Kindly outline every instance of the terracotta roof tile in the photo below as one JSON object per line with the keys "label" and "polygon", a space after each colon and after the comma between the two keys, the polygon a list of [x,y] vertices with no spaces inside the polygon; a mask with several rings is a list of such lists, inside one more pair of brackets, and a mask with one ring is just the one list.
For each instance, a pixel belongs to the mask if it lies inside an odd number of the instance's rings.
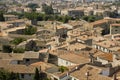
{"label": "terracotta roof tile", "polygon": [[111,53],[106,53],[98,55],[98,57],[105,60],[110,61],[112,62],[113,60],[113,54]]}

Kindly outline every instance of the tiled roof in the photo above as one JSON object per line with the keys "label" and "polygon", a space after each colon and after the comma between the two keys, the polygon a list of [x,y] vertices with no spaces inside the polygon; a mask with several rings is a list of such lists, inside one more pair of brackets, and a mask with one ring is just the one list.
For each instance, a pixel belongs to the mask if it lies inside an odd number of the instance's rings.
{"label": "tiled roof", "polygon": [[109,21],[105,19],[101,19],[103,20],[100,20],[90,23],[90,25],[94,25],[93,26],[101,24],[106,23]]}
{"label": "tiled roof", "polygon": [[39,53],[37,52],[28,51],[30,52],[25,52],[24,54],[24,58],[34,58],[32,59],[36,58],[39,58]]}
{"label": "tiled roof", "polygon": [[6,65],[8,66],[0,67],[1,68],[3,68],[11,72],[18,73],[35,73],[35,68],[37,67],[32,66],[20,65]]}
{"label": "tiled roof", "polygon": [[75,71],[70,74],[71,76],[76,78],[80,80],[86,80],[87,78],[86,73],[89,72],[89,74],[88,79],[91,80],[112,80],[112,79],[106,76],[104,76],[100,75],[101,69],[95,67],[90,65],[86,65],[84,66],[78,70]]}
{"label": "tiled roof", "polygon": [[84,64],[89,62],[89,59],[82,56],[80,56],[74,53],[66,52],[68,53],[61,53],[58,57],[64,60],[66,60],[76,64]]}
{"label": "tiled roof", "polygon": [[31,65],[31,66],[38,67],[40,68],[41,66],[41,70],[44,71],[49,68],[51,68],[51,67],[48,63],[42,62],[37,62],[32,64]]}
{"label": "tiled roof", "polygon": [[9,60],[23,60],[23,56],[25,56],[23,54],[19,54],[15,53],[17,54],[7,53],[0,53],[0,59],[6,60],[4,59]]}
{"label": "tiled roof", "polygon": [[119,26],[120,28],[120,24],[111,24],[111,26]]}
{"label": "tiled roof", "polygon": [[86,45],[80,43],[77,43],[69,45],[67,49],[70,50],[78,50],[86,48]]}
{"label": "tiled roof", "polygon": [[99,58],[109,61],[113,61],[113,54],[111,53],[106,53],[98,55]]}

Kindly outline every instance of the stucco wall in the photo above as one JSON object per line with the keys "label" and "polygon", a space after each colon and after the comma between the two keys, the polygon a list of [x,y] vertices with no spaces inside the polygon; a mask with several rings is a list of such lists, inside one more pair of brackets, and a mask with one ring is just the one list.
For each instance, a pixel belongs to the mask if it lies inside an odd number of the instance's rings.
{"label": "stucco wall", "polygon": [[58,66],[68,66],[75,65],[75,64],[69,61],[59,58],[58,59]]}

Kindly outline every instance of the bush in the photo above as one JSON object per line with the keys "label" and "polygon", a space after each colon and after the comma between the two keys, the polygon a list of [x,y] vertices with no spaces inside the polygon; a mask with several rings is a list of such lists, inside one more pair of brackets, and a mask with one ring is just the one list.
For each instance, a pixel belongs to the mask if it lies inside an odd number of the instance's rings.
{"label": "bush", "polygon": [[9,72],[3,69],[0,69],[0,80],[20,80],[19,76],[20,75],[12,72]]}
{"label": "bush", "polygon": [[30,25],[28,25],[25,29],[24,34],[27,35],[32,35],[36,33],[37,32],[37,28]]}
{"label": "bush", "polygon": [[64,71],[68,71],[68,68],[63,66],[60,66],[59,69],[59,71],[63,73]]}
{"label": "bush", "polygon": [[17,38],[16,38],[10,42],[12,43],[16,45],[17,45],[26,40],[27,39],[19,37]]}
{"label": "bush", "polygon": [[25,49],[21,48],[14,48],[13,51],[15,53],[24,53],[25,51]]}
{"label": "bush", "polygon": [[2,51],[5,53],[11,53],[12,51],[12,47],[9,45],[3,45],[2,47]]}

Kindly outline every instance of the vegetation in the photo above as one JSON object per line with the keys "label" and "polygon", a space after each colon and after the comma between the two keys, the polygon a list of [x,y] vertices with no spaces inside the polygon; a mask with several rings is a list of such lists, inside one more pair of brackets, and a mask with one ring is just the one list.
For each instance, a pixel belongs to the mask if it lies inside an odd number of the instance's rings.
{"label": "vegetation", "polygon": [[35,9],[39,7],[38,4],[32,3],[30,3],[26,6],[32,9],[32,11],[36,11],[37,10]]}
{"label": "vegetation", "polygon": [[1,69],[0,70],[0,80],[20,80],[19,77],[19,75],[15,73],[6,71],[7,70]]}
{"label": "vegetation", "polygon": [[11,43],[17,45],[26,40],[27,39],[20,37],[19,37],[15,38],[15,39],[11,41]]}
{"label": "vegetation", "polygon": [[70,20],[76,20],[72,17],[68,16],[62,16],[54,14],[55,15],[51,14],[50,15],[48,14],[39,13],[33,12],[29,13],[25,12],[26,13],[19,13],[13,12],[8,14],[18,15],[19,18],[26,18],[30,20],[44,21],[53,21],[54,20],[66,23]]}
{"label": "vegetation", "polygon": [[36,68],[35,73],[34,80],[39,80],[40,76],[39,77],[39,72],[38,68]]}
{"label": "vegetation", "polygon": [[111,14],[110,12],[110,17],[115,18],[119,15],[117,14],[119,13],[113,12]]}
{"label": "vegetation", "polygon": [[38,68],[36,68],[35,71],[34,80],[49,80],[47,77],[46,73],[43,72],[38,70]]}
{"label": "vegetation", "polygon": [[94,22],[96,20],[95,16],[83,16],[82,19],[89,22]]}
{"label": "vegetation", "polygon": [[89,22],[93,22],[97,20],[102,19],[102,17],[98,16],[83,16],[82,19]]}
{"label": "vegetation", "polygon": [[24,53],[25,51],[25,49],[21,48],[14,48],[13,51],[15,53]]}
{"label": "vegetation", "polygon": [[2,47],[2,51],[5,53],[11,53],[12,51],[12,47],[9,45],[3,45]]}
{"label": "vegetation", "polygon": [[63,66],[60,66],[59,69],[59,71],[63,73],[63,72],[68,71],[68,68]]}
{"label": "vegetation", "polygon": [[120,2],[117,2],[113,3],[113,5],[115,5],[120,6]]}
{"label": "vegetation", "polygon": [[5,21],[3,14],[2,10],[1,12],[0,10],[0,21]]}
{"label": "vegetation", "polygon": [[36,33],[37,32],[37,28],[30,25],[27,25],[24,32],[25,35],[32,35]]}
{"label": "vegetation", "polygon": [[51,4],[50,6],[49,6],[45,4],[42,5],[43,10],[45,13],[46,14],[50,15],[48,14],[54,14],[54,12]]}

